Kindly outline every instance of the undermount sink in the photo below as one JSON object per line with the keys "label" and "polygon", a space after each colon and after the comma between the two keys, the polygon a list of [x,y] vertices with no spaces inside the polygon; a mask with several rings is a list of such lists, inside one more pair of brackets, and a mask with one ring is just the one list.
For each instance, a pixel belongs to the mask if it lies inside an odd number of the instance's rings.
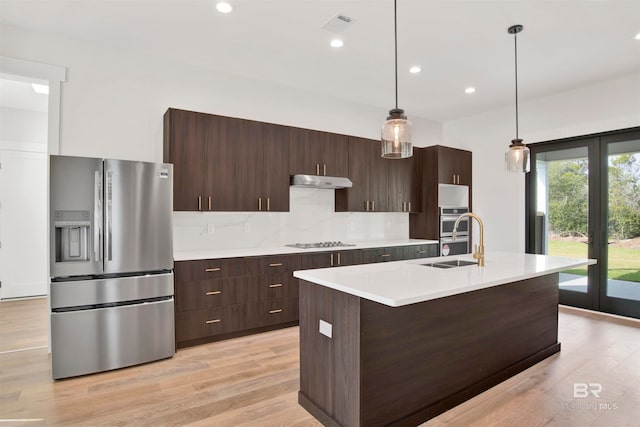
{"label": "undermount sink", "polygon": [[473,265],[477,265],[477,261],[454,260],[446,261],[424,264],[420,265],[426,266],[445,269],[450,268]]}

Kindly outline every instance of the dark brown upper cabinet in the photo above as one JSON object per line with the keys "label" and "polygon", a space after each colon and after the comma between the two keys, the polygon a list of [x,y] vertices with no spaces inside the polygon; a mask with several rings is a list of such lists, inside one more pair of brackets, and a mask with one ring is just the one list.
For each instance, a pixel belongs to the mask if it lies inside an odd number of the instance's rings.
{"label": "dark brown upper cabinet", "polygon": [[438,182],[444,184],[471,185],[472,153],[468,151],[439,145],[425,148],[436,158],[438,167]]}
{"label": "dark brown upper cabinet", "polygon": [[465,185],[469,187],[469,208],[471,208],[472,192],[472,152],[449,147],[436,145],[424,148],[414,148],[414,156],[417,163],[416,186],[419,190],[420,204],[420,213],[410,215],[409,222],[409,238],[432,239],[439,239],[439,225],[438,184],[446,184]]}
{"label": "dark brown upper cabinet", "polygon": [[348,176],[348,145],[349,137],[345,135],[336,134],[320,131],[290,127],[289,168],[289,175],[301,174],[346,177]]}
{"label": "dark brown upper cabinet", "polygon": [[393,160],[385,159],[381,157],[380,141],[354,137],[349,137],[349,176],[353,183],[352,188],[336,190],[336,211],[369,212],[408,212],[418,209],[417,192],[414,188],[415,175],[413,158]]}
{"label": "dark brown upper cabinet", "polygon": [[289,176],[287,171],[289,150],[289,128],[284,126],[189,111],[170,109],[164,115],[164,161],[174,163],[174,211],[289,211]]}

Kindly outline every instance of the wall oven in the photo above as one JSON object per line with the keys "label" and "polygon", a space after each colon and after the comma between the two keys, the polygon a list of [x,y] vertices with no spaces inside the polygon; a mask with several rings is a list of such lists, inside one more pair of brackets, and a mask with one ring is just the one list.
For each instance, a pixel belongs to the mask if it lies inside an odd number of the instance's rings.
{"label": "wall oven", "polygon": [[445,256],[469,253],[469,234],[470,222],[468,217],[462,218],[458,224],[456,240],[453,240],[453,231],[455,222],[461,214],[469,212],[469,207],[440,207],[440,224],[439,228],[440,248],[440,255]]}

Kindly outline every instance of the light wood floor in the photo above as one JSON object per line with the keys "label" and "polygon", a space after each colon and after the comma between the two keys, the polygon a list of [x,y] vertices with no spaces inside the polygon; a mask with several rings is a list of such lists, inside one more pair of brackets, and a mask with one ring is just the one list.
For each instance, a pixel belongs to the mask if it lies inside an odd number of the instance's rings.
{"label": "light wood floor", "polygon": [[[0,302],[0,426],[97,426],[319,426],[317,422],[297,404],[298,378],[298,327],[179,350],[173,358],[140,366],[55,382],[51,378],[50,358],[45,347],[15,352],[21,345],[28,349],[47,344],[47,300]],[[425,426],[623,426],[640,426],[640,322],[562,307],[559,318],[562,351],[503,383],[428,422]],[[603,388],[600,398],[573,398],[573,383],[601,383]]]}

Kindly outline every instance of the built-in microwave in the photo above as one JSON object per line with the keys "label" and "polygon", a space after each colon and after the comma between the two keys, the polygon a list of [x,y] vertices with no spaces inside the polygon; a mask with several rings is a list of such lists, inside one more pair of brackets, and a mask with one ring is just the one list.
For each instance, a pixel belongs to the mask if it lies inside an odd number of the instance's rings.
{"label": "built-in microwave", "polygon": [[[452,237],[455,222],[461,214],[469,212],[468,207],[440,207],[440,228],[439,233],[440,237]],[[457,230],[457,235],[461,237],[464,236],[468,236],[470,223],[468,217],[464,217],[459,222]]]}

